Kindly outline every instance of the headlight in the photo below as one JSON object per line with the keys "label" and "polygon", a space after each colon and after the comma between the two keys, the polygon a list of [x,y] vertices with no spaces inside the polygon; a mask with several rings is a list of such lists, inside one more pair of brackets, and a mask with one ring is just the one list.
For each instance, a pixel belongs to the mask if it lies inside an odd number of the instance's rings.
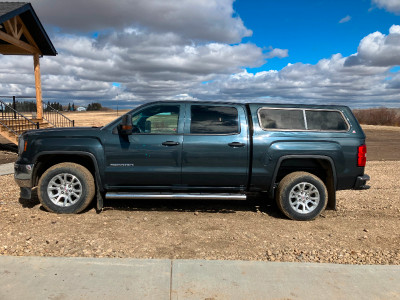
{"label": "headlight", "polygon": [[25,139],[24,141],[22,134],[19,138],[18,147],[18,153],[19,157],[25,150],[26,152],[26,144]]}

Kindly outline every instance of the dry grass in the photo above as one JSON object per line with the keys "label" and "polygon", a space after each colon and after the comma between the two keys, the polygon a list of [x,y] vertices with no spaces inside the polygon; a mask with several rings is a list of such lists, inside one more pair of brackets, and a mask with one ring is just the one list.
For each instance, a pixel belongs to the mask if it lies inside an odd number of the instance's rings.
{"label": "dry grass", "polygon": [[98,127],[99,126],[103,126],[114,120],[125,113],[129,111],[129,110],[117,111],[111,110],[113,111],[95,111],[73,112],[64,112],[63,114],[67,116],[70,120],[75,120],[75,126],[90,126],[88,127],[94,126]]}
{"label": "dry grass", "polygon": [[361,124],[377,125],[394,126],[400,126],[400,115],[399,111],[395,109],[383,108],[375,108],[371,109],[355,110],[353,112],[356,117]]}

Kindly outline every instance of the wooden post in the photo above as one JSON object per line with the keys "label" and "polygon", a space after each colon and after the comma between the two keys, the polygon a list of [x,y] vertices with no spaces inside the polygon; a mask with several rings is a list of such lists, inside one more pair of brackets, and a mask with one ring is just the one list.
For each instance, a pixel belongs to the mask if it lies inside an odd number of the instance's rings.
{"label": "wooden post", "polygon": [[33,55],[34,61],[34,67],[35,81],[36,95],[37,115],[37,119],[42,120],[43,118],[43,113],[42,96],[41,81],[40,70],[39,55],[40,54],[36,53]]}

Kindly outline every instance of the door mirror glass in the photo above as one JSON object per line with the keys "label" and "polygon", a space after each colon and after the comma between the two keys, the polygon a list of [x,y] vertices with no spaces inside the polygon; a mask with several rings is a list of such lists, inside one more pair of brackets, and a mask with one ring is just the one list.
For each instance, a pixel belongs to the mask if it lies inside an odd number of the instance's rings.
{"label": "door mirror glass", "polygon": [[132,118],[133,117],[129,114],[127,114],[122,117],[122,121],[120,125],[119,126],[119,133],[122,135],[131,135],[133,131]]}

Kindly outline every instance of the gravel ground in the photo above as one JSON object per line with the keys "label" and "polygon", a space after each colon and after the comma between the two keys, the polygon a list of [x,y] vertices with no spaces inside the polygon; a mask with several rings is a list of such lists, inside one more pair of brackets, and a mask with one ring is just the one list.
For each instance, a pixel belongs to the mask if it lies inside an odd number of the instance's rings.
{"label": "gravel ground", "polygon": [[267,204],[261,199],[248,202],[230,201],[219,202],[211,201],[108,201],[104,211],[99,214],[92,208],[81,215],[58,215],[46,212],[41,207],[37,199],[30,201],[18,200],[19,191],[12,175],[0,176],[0,255],[37,256],[161,258],[235,259],[246,260],[314,262],[324,262],[350,264],[400,264],[400,192],[398,180],[400,176],[400,161],[383,162],[374,161],[367,164],[366,173],[371,176],[371,189],[363,191],[338,191],[338,211],[326,211],[321,217],[309,222],[298,222],[289,220],[283,217],[274,204]]}

